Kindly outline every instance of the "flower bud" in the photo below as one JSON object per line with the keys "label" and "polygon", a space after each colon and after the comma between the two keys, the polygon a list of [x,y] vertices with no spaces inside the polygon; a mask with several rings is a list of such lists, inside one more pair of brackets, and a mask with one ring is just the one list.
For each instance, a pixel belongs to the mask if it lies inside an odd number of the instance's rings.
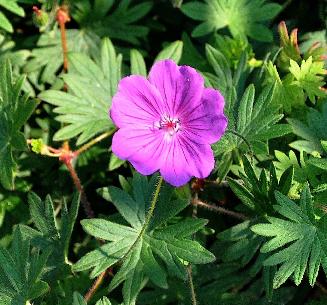
{"label": "flower bud", "polygon": [[47,13],[41,10],[35,6],[33,8],[33,23],[38,27],[43,27],[47,25],[49,20],[49,17]]}

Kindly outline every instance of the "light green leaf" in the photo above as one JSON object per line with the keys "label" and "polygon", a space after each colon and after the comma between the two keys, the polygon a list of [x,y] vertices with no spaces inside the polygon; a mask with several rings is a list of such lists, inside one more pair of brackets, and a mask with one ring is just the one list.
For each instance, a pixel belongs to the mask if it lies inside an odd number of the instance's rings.
{"label": "light green leaf", "polygon": [[104,39],[102,43],[101,56],[101,65],[97,65],[88,57],[84,54],[78,53],[74,53],[70,54],[69,59],[71,67],[70,72],[64,76],[64,80],[69,89],[68,93],[57,90],[50,90],[42,92],[39,97],[44,100],[56,106],[54,112],[59,113],[57,120],[66,124],[55,134],[54,139],[60,141],[72,138],[78,135],[77,145],[81,145],[96,135],[114,128],[113,124],[110,119],[108,113],[110,106],[112,97],[117,88],[117,84],[121,77],[121,55],[116,56],[114,49],[111,43],[108,39]]}
{"label": "light green leaf", "polygon": [[146,77],[147,76],[146,65],[143,57],[141,53],[138,51],[134,49],[133,48],[130,52],[131,68],[131,74],[136,75],[141,75]]}
{"label": "light green leaf", "polygon": [[160,60],[167,59],[171,59],[178,63],[182,55],[183,47],[183,42],[181,41],[175,41],[164,48],[157,56],[155,60],[155,62]]}
{"label": "light green leaf", "polygon": [[184,4],[181,8],[182,12],[193,19],[203,21],[201,24],[194,29],[192,35],[195,36],[202,36],[209,33],[223,28],[227,26],[234,37],[240,37],[244,39],[248,36],[254,39],[262,41],[272,41],[273,37],[271,31],[264,25],[265,21],[268,21],[276,16],[281,11],[281,6],[278,4],[263,0],[254,0],[250,1],[238,0],[205,0],[205,3],[199,1],[195,1]]}

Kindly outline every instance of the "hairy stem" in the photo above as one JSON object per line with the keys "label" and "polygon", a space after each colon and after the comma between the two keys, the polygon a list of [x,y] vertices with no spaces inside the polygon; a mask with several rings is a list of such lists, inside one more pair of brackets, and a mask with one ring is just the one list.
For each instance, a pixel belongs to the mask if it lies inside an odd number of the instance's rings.
{"label": "hairy stem", "polygon": [[68,161],[64,161],[64,163],[66,166],[70,174],[72,179],[75,186],[79,192],[81,196],[81,201],[84,208],[86,214],[88,218],[94,218],[94,212],[91,207],[91,205],[86,196],[84,189],[78,176],[72,164],[71,160],[66,160]]}
{"label": "hairy stem", "polygon": [[316,281],[315,285],[325,294],[327,294],[327,288],[318,281]]}
{"label": "hairy stem", "polygon": [[248,217],[240,213],[232,211],[222,207],[220,207],[206,203],[200,200],[193,200],[193,204],[198,206],[203,207],[207,209],[218,213],[227,215],[241,220],[247,220],[248,218]]}
{"label": "hairy stem", "polygon": [[187,271],[189,283],[191,296],[192,304],[193,305],[197,305],[197,302],[195,290],[193,281],[192,270],[192,265],[188,265],[186,269]]}
{"label": "hairy stem", "polygon": [[226,130],[226,133],[231,133],[242,139],[247,146],[248,146],[251,156],[251,160],[253,161],[253,155],[254,155],[251,144],[249,142],[244,136],[237,132],[233,130],[228,130],[230,129]]}
{"label": "hairy stem", "polygon": [[128,256],[135,247],[140,240],[144,234],[149,224],[154,212],[155,208],[160,192],[163,180],[161,176],[160,176],[154,193],[152,201],[151,200],[150,208],[146,216],[145,221],[135,241],[125,254],[119,261],[119,262],[123,262]]}
{"label": "hairy stem", "polygon": [[64,72],[66,73],[68,70],[68,56],[67,58],[68,49],[67,45],[66,28],[65,23],[69,21],[69,17],[67,12],[62,8],[59,8],[57,12],[57,20],[60,28],[61,38],[61,42],[63,54],[63,64]]}
{"label": "hairy stem", "polygon": [[89,290],[84,297],[85,301],[88,302],[92,297],[103,281],[106,275],[107,271],[107,269],[100,274],[94,282],[92,286]]}
{"label": "hairy stem", "polygon": [[78,155],[83,152],[87,150],[92,146],[96,144],[106,138],[110,136],[114,133],[115,129],[112,130],[107,132],[106,132],[93,139],[89,142],[80,147],[79,149],[75,151],[75,154]]}

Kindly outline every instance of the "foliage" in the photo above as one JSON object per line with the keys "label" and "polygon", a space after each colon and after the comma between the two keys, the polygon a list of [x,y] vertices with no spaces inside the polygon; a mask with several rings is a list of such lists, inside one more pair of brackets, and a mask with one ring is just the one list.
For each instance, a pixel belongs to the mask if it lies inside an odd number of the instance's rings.
{"label": "foliage", "polygon": [[38,252],[31,253],[30,242],[28,239],[24,239],[22,235],[19,227],[17,227],[13,236],[12,247],[8,250],[0,247],[0,259],[1,265],[0,269],[1,275],[0,279],[1,283],[0,297],[1,303],[5,305],[14,304],[24,304],[30,300],[37,298],[44,294],[49,290],[49,285],[44,281],[40,279],[45,270],[44,268],[50,253],[46,251],[43,253]]}
{"label": "foliage", "polygon": [[203,23],[198,26],[193,30],[192,35],[195,37],[201,36],[228,26],[231,33],[234,37],[240,37],[245,40],[247,35],[248,36],[254,39],[262,41],[272,41],[273,36],[269,29],[263,24],[264,21],[269,20],[276,16],[281,9],[280,5],[274,3],[270,3],[264,0],[247,1],[227,0],[206,0],[206,3],[196,1],[187,3],[182,6],[182,12],[193,19],[203,21]]}
{"label": "foliage", "polygon": [[[143,176],[135,175],[131,183],[131,194],[115,187],[110,187],[101,190],[102,196],[113,203],[124,219],[130,226],[123,225],[102,219],[83,220],[82,225],[84,230],[91,235],[110,242],[87,254],[74,265],[74,271],[82,271],[92,268],[91,277],[95,277],[113,265],[122,264],[114,279],[110,284],[109,289],[113,289],[123,282],[123,294],[126,304],[134,303],[137,295],[142,286],[146,275],[154,284],[167,289],[167,271],[174,275],[182,278],[186,276],[184,264],[192,263],[201,264],[212,262],[216,258],[197,242],[190,239],[191,235],[203,227],[207,222],[202,219],[186,219],[175,224],[164,225],[188,204],[188,198],[181,198],[174,196],[172,187],[165,185],[160,194],[158,201],[158,206],[153,219],[144,235],[139,238],[139,234],[145,222],[147,207],[156,186],[156,175],[149,181]],[[164,262],[165,267],[161,266]]]}
{"label": "foliage", "polygon": [[111,99],[115,92],[118,82],[121,77],[121,56],[116,54],[112,44],[107,38],[102,42],[100,63],[96,64],[84,54],[72,53],[69,58],[71,68],[71,72],[63,76],[64,81],[70,89],[68,93],[57,90],[48,90],[41,93],[40,98],[58,107],[53,110],[61,115],[56,118],[61,122],[68,124],[56,133],[54,139],[58,141],[72,138],[80,134],[76,144],[82,144],[97,134],[114,128],[112,122],[108,120],[108,110],[110,106]]}
{"label": "foliage", "polygon": [[269,140],[290,133],[290,127],[286,124],[276,124],[282,119],[283,115],[279,113],[278,108],[272,104],[272,98],[275,88],[274,86],[267,87],[257,98],[255,103],[255,87],[250,84],[239,101],[234,95],[227,105],[227,106],[225,111],[229,120],[228,129],[233,131],[233,133],[228,133],[223,137],[221,141],[215,144],[214,148],[216,155],[238,149],[248,151],[252,147],[255,154],[266,153],[268,149],[267,142]]}
{"label": "foliage", "polygon": [[321,112],[315,109],[310,109],[307,113],[306,124],[299,120],[295,119],[288,119],[288,121],[291,125],[294,133],[304,140],[298,140],[291,143],[290,146],[300,151],[302,150],[311,153],[317,152],[321,154],[323,153],[323,149],[321,141],[327,141],[327,132],[325,127],[327,120],[327,105],[325,102],[322,106]]}
{"label": "foliage", "polygon": [[111,0],[105,1],[95,1],[93,6],[89,0],[84,0],[73,3],[73,9],[72,13],[73,17],[82,27],[86,29],[91,28],[99,37],[108,36],[114,39],[118,39],[133,43],[134,44],[140,44],[140,39],[147,35],[148,31],[148,27],[132,24],[142,18],[151,10],[152,4],[150,1],[144,1],[139,4],[131,6],[131,0],[124,0],[120,1],[116,9],[111,12],[109,16],[106,16],[113,6],[115,1]]}
{"label": "foliage", "polygon": [[294,170],[292,166],[289,167],[284,171],[279,180],[278,180],[275,168],[273,164],[270,167],[269,172],[262,168],[259,179],[256,174],[254,168],[245,156],[243,160],[245,175],[240,172],[240,176],[244,185],[233,179],[228,179],[231,188],[235,194],[239,197],[243,204],[259,213],[263,215],[271,214],[273,205],[275,202],[273,192],[279,190],[282,194],[288,195],[292,185],[293,181]]}
{"label": "foliage", "polygon": [[[187,305],[196,303],[210,305],[325,304],[327,257],[326,233],[327,187],[326,7],[325,1],[223,0],[0,0],[0,305]],[[220,140],[211,145],[215,160],[214,170],[205,179],[194,179],[178,189],[160,181],[157,173],[146,176],[137,173],[130,163],[113,155],[111,146],[116,128],[108,115],[113,97],[122,78],[131,75],[147,78],[153,64],[164,59],[171,59],[180,65],[192,66],[203,78],[205,87],[219,90],[225,101],[224,112],[228,119],[228,127]],[[215,130],[215,122],[211,122],[210,131]],[[174,82],[172,73],[166,80]],[[146,154],[149,147],[145,146],[141,148]]]}
{"label": "foliage", "polygon": [[253,226],[252,229],[255,233],[264,236],[273,237],[260,248],[262,253],[275,252],[263,262],[267,266],[272,266],[279,265],[279,269],[274,276],[274,288],[278,288],[281,285],[292,275],[296,285],[300,284],[307,268],[310,286],[313,286],[317,278],[320,266],[326,268],[327,251],[326,244],[326,219],[325,215],[318,219],[316,218],[309,188],[306,186],[301,195],[300,205],[297,204],[278,192],[276,192],[277,205],[273,206],[275,210],[287,219],[272,217],[268,217],[269,224],[258,224]]}
{"label": "foliage", "polygon": [[[266,65],[266,83],[276,83],[276,89],[273,100],[275,104],[282,106],[286,113],[290,113],[293,108],[304,108],[307,97],[314,104],[318,98],[326,97],[326,93],[323,87],[325,84],[323,75],[326,73],[322,59],[324,58],[325,48],[321,46],[320,42],[315,43],[301,55],[298,44],[297,29],[295,29],[289,34],[285,22],[281,22],[279,25],[280,40],[281,48],[277,58],[277,66],[270,60]],[[284,74],[284,77],[279,76]]]}
{"label": "foliage", "polygon": [[[12,13],[21,17],[25,17],[25,13],[22,7],[18,5],[17,0],[8,1],[4,0],[0,1],[0,8],[2,8]],[[10,21],[2,11],[0,11],[0,28],[4,29],[5,31],[13,33],[14,29]]]}
{"label": "foliage", "polygon": [[5,188],[14,188],[14,179],[16,167],[15,156],[16,152],[23,151],[27,149],[26,141],[23,133],[20,131],[23,126],[33,111],[37,102],[29,100],[27,95],[21,95],[21,90],[24,79],[24,77],[14,78],[12,74],[12,69],[10,63],[6,60],[2,60],[0,63],[0,132],[0,181]]}

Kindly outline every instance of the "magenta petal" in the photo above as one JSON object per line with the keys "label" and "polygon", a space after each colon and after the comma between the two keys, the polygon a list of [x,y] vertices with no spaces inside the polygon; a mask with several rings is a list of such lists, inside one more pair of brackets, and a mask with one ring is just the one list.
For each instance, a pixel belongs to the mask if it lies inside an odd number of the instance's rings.
{"label": "magenta petal", "polygon": [[209,144],[200,144],[193,142],[186,138],[180,136],[175,138],[167,153],[166,159],[160,169],[160,172],[164,180],[177,187],[186,184],[192,177],[203,178],[207,177],[214,168],[214,158],[212,150]]}
{"label": "magenta petal", "polygon": [[204,81],[201,75],[194,69],[188,66],[177,66],[175,62],[171,60],[163,60],[154,64],[149,74],[149,80],[159,91],[166,106],[169,110],[169,114],[174,117],[181,113],[190,107],[193,107],[200,101],[204,87]]}
{"label": "magenta petal", "polygon": [[211,144],[217,142],[225,132],[227,125],[227,119],[223,112],[224,106],[224,99],[218,90],[208,88],[203,90],[203,94],[200,103],[194,108],[184,112],[182,115],[182,120],[185,126],[183,131],[187,137],[192,139],[196,142],[205,144],[207,143]]}
{"label": "magenta petal", "polygon": [[121,128],[132,125],[145,125],[152,126],[154,121],[158,120],[162,114],[166,112],[159,92],[147,79],[141,76],[131,76],[123,78],[119,83],[118,91],[112,100],[112,105],[110,111],[111,118],[117,127]]}
{"label": "magenta petal", "polygon": [[112,142],[112,152],[121,159],[130,161],[133,165],[141,174],[148,175],[153,173],[159,169],[162,162],[162,158],[166,143],[161,133],[153,131],[147,128],[135,128],[133,129],[125,128],[120,129],[114,134]]}

